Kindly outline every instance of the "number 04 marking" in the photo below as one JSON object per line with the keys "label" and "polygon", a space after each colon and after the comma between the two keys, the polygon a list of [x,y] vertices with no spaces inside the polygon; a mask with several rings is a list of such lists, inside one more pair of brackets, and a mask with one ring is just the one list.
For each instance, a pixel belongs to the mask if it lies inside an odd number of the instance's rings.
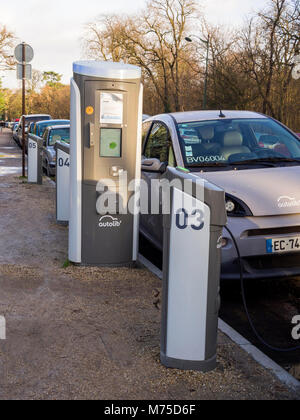
{"label": "number 04 marking", "polygon": [[58,162],[58,166],[61,167],[65,166],[69,167],[70,166],[70,162],[69,158],[67,158],[64,160],[63,158],[59,158]]}

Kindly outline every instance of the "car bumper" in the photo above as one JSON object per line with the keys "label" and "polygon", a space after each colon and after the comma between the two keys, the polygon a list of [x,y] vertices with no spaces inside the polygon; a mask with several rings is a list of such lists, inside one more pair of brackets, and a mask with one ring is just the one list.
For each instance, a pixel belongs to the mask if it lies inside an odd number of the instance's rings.
{"label": "car bumper", "polygon": [[[263,217],[228,218],[228,227],[235,238],[240,252],[244,271],[244,277],[250,279],[273,278],[288,277],[300,275],[300,252],[285,253],[279,254],[271,254],[267,253],[266,240],[273,238],[283,238],[296,236],[300,236],[300,214],[296,215]],[[223,247],[222,254],[222,279],[238,279],[240,276],[240,268],[236,249],[232,240],[228,232],[224,229],[223,237],[227,240],[227,245]]]}

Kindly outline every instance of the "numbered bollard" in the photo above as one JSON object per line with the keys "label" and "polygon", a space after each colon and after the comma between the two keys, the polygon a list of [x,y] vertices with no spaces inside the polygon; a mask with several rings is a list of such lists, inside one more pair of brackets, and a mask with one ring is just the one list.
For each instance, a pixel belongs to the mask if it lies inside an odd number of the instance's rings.
{"label": "numbered bollard", "polygon": [[55,146],[56,154],[56,218],[58,223],[64,223],[69,222],[70,212],[70,145],[62,142],[57,142]]}
{"label": "numbered bollard", "polygon": [[[219,283],[220,279],[221,257],[222,231],[227,219],[225,207],[225,193],[221,189],[194,175],[185,173],[173,168],[168,168],[165,178],[169,183],[168,192],[170,196],[170,211],[164,215],[164,248],[163,281],[162,328],[161,341],[161,363],[167,367],[188,370],[194,370],[206,372],[214,369],[216,365],[218,318],[220,303],[220,290]],[[167,203],[168,199],[165,194],[163,203]]]}
{"label": "numbered bollard", "polygon": [[34,140],[29,138],[28,141],[28,183],[33,184],[43,184],[43,170],[42,166],[43,148],[43,144],[42,139],[37,138]]}

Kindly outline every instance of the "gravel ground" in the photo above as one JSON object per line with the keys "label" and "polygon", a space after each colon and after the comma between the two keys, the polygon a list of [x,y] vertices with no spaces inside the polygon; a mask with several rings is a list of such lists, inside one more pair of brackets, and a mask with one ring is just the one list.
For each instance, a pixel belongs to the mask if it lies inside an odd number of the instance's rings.
{"label": "gravel ground", "polygon": [[7,327],[7,339],[0,342],[0,399],[151,399],[191,400],[232,399],[296,399],[300,397],[291,392],[249,357],[226,337],[220,333],[219,342],[218,367],[214,372],[207,374],[166,369],[159,363],[160,341],[160,313],[155,304],[161,284],[157,278],[145,269],[114,269],[88,268],[71,266],[62,268],[67,259],[67,228],[55,224],[54,186],[46,180],[43,186],[29,186],[14,175],[0,177],[0,314],[6,317]]}

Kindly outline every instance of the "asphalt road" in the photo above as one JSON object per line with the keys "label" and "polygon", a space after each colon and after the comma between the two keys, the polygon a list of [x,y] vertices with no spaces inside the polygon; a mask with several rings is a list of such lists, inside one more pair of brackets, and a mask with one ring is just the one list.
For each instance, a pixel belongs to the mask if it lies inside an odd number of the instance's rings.
{"label": "asphalt road", "polygon": [[21,174],[22,170],[21,171],[22,161],[22,154],[21,150],[12,139],[12,134],[11,130],[7,129],[2,129],[2,133],[0,136],[0,176],[8,175],[13,174]]}

